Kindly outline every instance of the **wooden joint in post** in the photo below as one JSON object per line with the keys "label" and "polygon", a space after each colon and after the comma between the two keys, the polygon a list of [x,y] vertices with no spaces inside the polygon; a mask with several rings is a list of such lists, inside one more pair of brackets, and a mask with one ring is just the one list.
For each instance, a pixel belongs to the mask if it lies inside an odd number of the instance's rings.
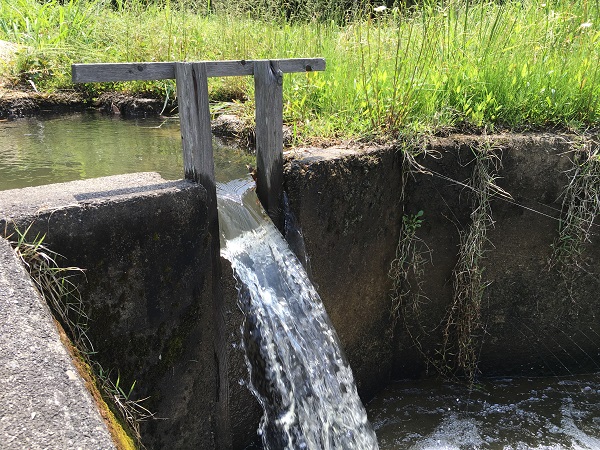
{"label": "wooden joint in post", "polygon": [[270,60],[269,63],[272,74],[276,81],[279,86],[283,86],[283,73],[281,69],[280,68],[279,62],[277,61]]}

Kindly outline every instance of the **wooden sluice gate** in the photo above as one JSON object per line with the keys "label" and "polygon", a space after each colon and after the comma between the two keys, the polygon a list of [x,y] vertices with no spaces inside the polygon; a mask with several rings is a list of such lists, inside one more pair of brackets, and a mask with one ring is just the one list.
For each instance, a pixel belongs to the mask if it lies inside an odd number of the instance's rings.
{"label": "wooden sluice gate", "polygon": [[208,77],[253,75],[255,87],[256,180],[258,197],[273,222],[279,229],[283,230],[283,73],[324,71],[326,64],[323,58],[295,59],[181,62],[101,63],[72,65],[72,78],[74,83],[175,79],[176,83],[182,142],[185,178],[202,185],[207,191],[208,218],[211,241],[212,285],[213,310],[216,329],[214,344],[218,375],[216,434],[218,448],[231,448],[228,385],[227,381],[228,363],[226,344],[227,340],[223,297],[221,289],[220,243],[216,187],[209,104]]}
{"label": "wooden sluice gate", "polygon": [[282,224],[281,207],[283,172],[283,73],[325,71],[325,60],[321,58],[294,59],[184,62],[166,62],[74,64],[72,68],[72,78],[75,83],[176,79],[184,161],[185,178],[201,183],[213,197],[215,188],[214,166],[210,122],[209,99],[207,78],[212,77],[253,75],[255,84],[255,105],[257,172],[257,195],[274,223],[280,228]]}

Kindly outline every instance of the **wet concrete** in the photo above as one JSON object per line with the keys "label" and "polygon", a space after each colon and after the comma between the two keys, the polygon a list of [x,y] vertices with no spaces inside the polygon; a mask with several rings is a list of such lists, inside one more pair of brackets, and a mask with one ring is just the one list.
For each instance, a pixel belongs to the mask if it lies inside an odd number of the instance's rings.
{"label": "wet concrete", "polygon": [[401,218],[401,161],[397,152],[381,147],[358,148],[341,146],[327,149],[304,149],[289,153],[285,176],[285,184],[291,207],[303,231],[314,282],[337,332],[355,376],[359,393],[364,398],[369,398],[389,380],[393,355],[390,313],[390,281],[387,275],[390,263],[393,259]]}
{"label": "wet concrete", "polygon": [[[568,181],[565,171],[572,167],[573,152],[579,148],[576,136],[531,133],[522,135],[456,136],[423,140],[417,160],[424,168],[424,172],[412,171],[404,188],[405,202],[401,201],[400,148],[305,149],[292,153],[286,168],[286,184],[291,206],[302,226],[314,276],[322,298],[340,336],[365,398],[386,379],[413,377],[436,373],[434,364],[439,362],[444,327],[454,294],[453,273],[458,260],[460,234],[469,230],[474,204],[467,185],[473,174],[474,150],[487,142],[498,159],[497,182],[513,199],[494,198],[491,204],[493,226],[488,229],[482,262],[484,293],[481,309],[480,325],[473,334],[479,373],[486,375],[581,373],[600,369],[600,326],[595,313],[600,307],[600,242],[595,235],[583,250],[582,267],[570,291],[555,267],[549,267],[553,244],[558,235],[562,191]],[[389,319],[392,283],[387,274],[395,254],[403,213],[413,215],[423,210],[423,221],[417,233],[424,260],[421,279],[423,291],[418,303],[405,308],[394,330]],[[412,287],[417,286],[419,280],[412,279]]]}

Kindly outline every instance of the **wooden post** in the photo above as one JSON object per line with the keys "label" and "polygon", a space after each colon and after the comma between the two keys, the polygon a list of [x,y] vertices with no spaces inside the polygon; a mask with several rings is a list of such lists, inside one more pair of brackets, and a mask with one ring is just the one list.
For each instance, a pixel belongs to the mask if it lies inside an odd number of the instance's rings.
{"label": "wooden post", "polygon": [[277,61],[254,61],[256,136],[257,173],[257,194],[261,202],[274,224],[283,232],[282,196],[283,192],[283,74]]}
{"label": "wooden post", "polygon": [[201,183],[212,190],[215,184],[214,167],[207,78],[205,63],[176,63],[175,67],[176,77],[177,96],[178,100],[183,152],[185,178]]}
{"label": "wooden post", "polygon": [[232,446],[230,430],[227,345],[224,303],[221,287],[220,240],[211,128],[206,63],[175,63],[175,70],[183,153],[185,178],[200,183],[207,190],[207,208],[212,270],[212,284],[213,312],[216,328],[214,340],[215,356],[217,366],[218,388],[216,403],[216,433],[217,449],[228,449]]}

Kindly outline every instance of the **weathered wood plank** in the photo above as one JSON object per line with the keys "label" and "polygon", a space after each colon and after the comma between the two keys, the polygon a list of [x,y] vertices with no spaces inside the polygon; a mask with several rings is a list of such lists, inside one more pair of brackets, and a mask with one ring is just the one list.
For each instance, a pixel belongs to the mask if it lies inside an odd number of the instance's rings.
{"label": "weathered wood plank", "polygon": [[[231,61],[207,61],[207,72],[209,77],[226,76],[235,76],[254,75],[255,63],[263,63],[270,60],[233,60]],[[313,71],[321,71],[325,70],[325,60],[321,58],[299,58],[297,59],[291,59],[271,60],[279,65],[281,72],[286,73]]]}
{"label": "weathered wood plank", "polygon": [[185,172],[185,177],[203,185],[207,192],[207,203],[208,225],[211,238],[210,247],[212,270],[212,280],[213,316],[216,326],[216,332],[214,339],[219,385],[216,402],[216,436],[217,448],[231,449],[231,443],[228,406],[229,402],[228,365],[224,302],[221,287],[220,241],[214,163],[210,117],[206,63],[174,63],[178,99]]}
{"label": "weathered wood plank", "polygon": [[255,61],[254,66],[255,96],[257,173],[257,194],[263,206],[276,226],[283,232],[283,215],[282,211],[283,189],[283,75],[278,61]]}
{"label": "weathered wood plank", "polygon": [[84,64],[72,64],[72,81],[76,83],[83,82],[106,82],[123,81],[171,79],[175,78],[175,63],[171,62],[162,62],[150,63],[143,62],[139,63],[106,63]]}
{"label": "weathered wood plank", "polygon": [[213,154],[207,78],[206,73],[206,65],[202,63],[175,63],[177,96],[179,103],[179,111],[184,163],[185,178],[197,181],[208,182],[209,186],[215,183]]}
{"label": "weathered wood plank", "polygon": [[[175,68],[176,62],[142,62],[138,63],[114,63],[72,64],[72,82],[107,82],[141,80],[154,80],[175,78]],[[254,64],[266,60],[232,60],[230,61],[205,61],[208,77],[254,75]],[[299,58],[297,59],[290,59],[272,60],[278,63],[281,71],[285,73],[312,71],[324,71],[326,64],[324,58]]]}

